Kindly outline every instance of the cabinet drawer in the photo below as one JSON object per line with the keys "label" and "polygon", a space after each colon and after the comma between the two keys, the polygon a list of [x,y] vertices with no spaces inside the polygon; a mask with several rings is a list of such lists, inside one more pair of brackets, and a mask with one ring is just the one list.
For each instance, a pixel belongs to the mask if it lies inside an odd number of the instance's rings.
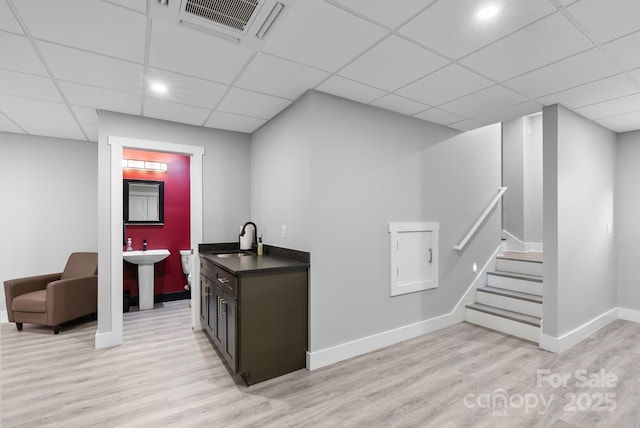
{"label": "cabinet drawer", "polygon": [[223,292],[227,294],[235,300],[237,300],[237,277],[234,275],[222,269],[217,266],[214,266],[214,274],[213,281]]}

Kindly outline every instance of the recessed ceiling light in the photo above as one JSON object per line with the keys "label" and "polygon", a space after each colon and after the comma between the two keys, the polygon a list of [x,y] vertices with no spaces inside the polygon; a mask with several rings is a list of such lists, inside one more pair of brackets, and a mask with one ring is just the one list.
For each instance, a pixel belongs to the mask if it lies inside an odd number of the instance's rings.
{"label": "recessed ceiling light", "polygon": [[477,18],[481,20],[486,20],[492,18],[497,15],[498,11],[498,9],[496,6],[490,5],[479,10],[477,14]]}
{"label": "recessed ceiling light", "polygon": [[157,94],[162,95],[167,93],[168,91],[168,86],[162,82],[156,81],[150,83],[150,89]]}

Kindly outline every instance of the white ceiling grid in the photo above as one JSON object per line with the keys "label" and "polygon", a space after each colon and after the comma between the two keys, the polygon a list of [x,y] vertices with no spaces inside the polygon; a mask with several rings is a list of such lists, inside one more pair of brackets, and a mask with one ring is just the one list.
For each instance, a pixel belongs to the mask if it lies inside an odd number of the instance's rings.
{"label": "white ceiling grid", "polygon": [[[481,22],[474,17],[484,0],[298,0],[288,13],[273,26],[261,48],[254,50],[208,34],[154,18],[153,8],[161,7],[153,0],[0,0],[0,131],[96,141],[98,124],[96,108],[189,124],[252,133],[311,88],[463,131],[542,110],[543,106],[559,103],[617,132],[640,129],[640,2],[636,0],[493,0],[501,11],[494,20]],[[148,90],[151,80],[165,81],[170,90],[163,96]]]}

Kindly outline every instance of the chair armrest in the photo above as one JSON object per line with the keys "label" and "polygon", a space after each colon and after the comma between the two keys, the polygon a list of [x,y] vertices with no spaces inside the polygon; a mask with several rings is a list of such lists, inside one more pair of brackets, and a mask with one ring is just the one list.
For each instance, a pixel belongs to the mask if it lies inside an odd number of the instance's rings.
{"label": "chair armrest", "polygon": [[8,309],[12,299],[20,295],[35,291],[46,289],[48,283],[55,281],[60,279],[62,273],[54,273],[52,274],[47,274],[35,276],[13,279],[4,281],[5,298],[7,303]]}
{"label": "chair armrest", "polygon": [[98,276],[94,275],[88,277],[72,278],[50,282],[47,286],[47,309],[48,317],[53,326],[85,315],[97,312],[97,292]]}

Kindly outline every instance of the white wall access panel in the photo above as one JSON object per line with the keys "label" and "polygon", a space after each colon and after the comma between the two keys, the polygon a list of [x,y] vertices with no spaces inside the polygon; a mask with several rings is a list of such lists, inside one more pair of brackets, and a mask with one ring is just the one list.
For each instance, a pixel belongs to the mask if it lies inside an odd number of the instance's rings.
{"label": "white wall access panel", "polygon": [[390,292],[391,296],[400,295],[434,288],[438,288],[438,237],[439,223],[433,222],[421,223],[389,223],[391,264],[391,279]]}

